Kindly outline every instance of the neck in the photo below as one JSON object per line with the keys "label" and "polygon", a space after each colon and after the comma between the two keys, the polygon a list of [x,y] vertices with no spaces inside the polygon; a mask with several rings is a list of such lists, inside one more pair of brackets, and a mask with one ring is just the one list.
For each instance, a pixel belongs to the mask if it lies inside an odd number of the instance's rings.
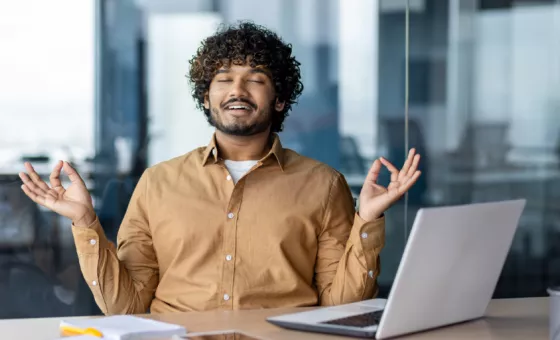
{"label": "neck", "polygon": [[216,139],[221,157],[223,159],[236,161],[255,160],[259,160],[267,154],[270,148],[269,141],[270,132],[269,129],[261,133],[250,136],[235,136],[226,134],[218,130],[216,132]]}

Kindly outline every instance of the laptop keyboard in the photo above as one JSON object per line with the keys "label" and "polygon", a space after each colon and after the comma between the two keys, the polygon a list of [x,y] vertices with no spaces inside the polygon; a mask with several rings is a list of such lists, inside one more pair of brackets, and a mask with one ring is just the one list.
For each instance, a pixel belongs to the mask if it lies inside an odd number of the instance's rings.
{"label": "laptop keyboard", "polygon": [[362,328],[377,325],[382,317],[383,310],[379,310],[371,312],[352,316],[333,320],[322,322],[320,323],[326,324],[346,326],[358,327]]}

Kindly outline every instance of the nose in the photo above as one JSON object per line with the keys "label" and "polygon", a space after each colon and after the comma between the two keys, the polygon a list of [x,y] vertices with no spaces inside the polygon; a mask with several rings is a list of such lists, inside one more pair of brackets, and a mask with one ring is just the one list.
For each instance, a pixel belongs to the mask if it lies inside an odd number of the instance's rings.
{"label": "nose", "polygon": [[235,79],[232,84],[231,90],[230,90],[229,94],[229,98],[240,98],[247,97],[248,93],[246,88],[245,83],[242,79]]}

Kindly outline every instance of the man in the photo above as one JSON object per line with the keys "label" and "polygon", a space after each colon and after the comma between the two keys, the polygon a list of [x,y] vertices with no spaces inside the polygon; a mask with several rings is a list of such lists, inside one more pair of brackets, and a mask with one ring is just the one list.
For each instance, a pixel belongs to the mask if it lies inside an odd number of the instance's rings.
{"label": "man", "polygon": [[[48,185],[39,178],[30,164],[25,164],[28,174],[20,173],[24,192],[36,202],[72,220],[72,227],[82,272],[101,310],[107,314],[205,310],[342,304],[373,297],[377,292],[376,278],[379,272],[379,255],[384,243],[384,211],[408,190],[420,175],[417,169],[419,158],[412,149],[401,171],[382,158],[374,162],[361,191],[359,212],[355,213],[351,193],[342,175],[330,167],[283,148],[276,133],[282,130],[282,124],[303,88],[300,79],[299,64],[292,55],[291,47],[267,29],[247,22],[224,28],[205,40],[191,61],[190,75],[194,97],[216,131],[209,145],[147,169],[138,183],[119,231],[117,248],[107,240],[93,210],[90,196],[81,178],[67,162],[60,162],[55,166]],[[375,183],[382,164],[391,172],[391,183],[387,189]],[[66,190],[59,179],[62,168],[68,175],[72,183]]]}

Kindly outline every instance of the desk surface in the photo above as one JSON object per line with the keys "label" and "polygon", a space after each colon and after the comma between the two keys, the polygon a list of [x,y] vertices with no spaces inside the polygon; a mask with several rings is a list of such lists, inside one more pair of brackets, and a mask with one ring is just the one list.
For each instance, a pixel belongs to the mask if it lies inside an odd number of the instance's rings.
{"label": "desk surface", "polygon": [[[548,298],[526,298],[516,299],[493,300],[487,311],[487,317],[478,320],[403,337],[398,339],[475,339],[479,340],[492,339],[548,339]],[[191,332],[235,329],[265,339],[344,339],[340,337],[311,333],[304,333],[285,330],[265,322],[265,317],[296,311],[296,309],[269,309],[267,310],[219,311],[149,315],[150,318],[183,325]],[[56,339],[59,335],[58,329],[60,318],[45,318],[37,319],[0,320],[0,330],[1,338],[5,340],[49,340]]]}

